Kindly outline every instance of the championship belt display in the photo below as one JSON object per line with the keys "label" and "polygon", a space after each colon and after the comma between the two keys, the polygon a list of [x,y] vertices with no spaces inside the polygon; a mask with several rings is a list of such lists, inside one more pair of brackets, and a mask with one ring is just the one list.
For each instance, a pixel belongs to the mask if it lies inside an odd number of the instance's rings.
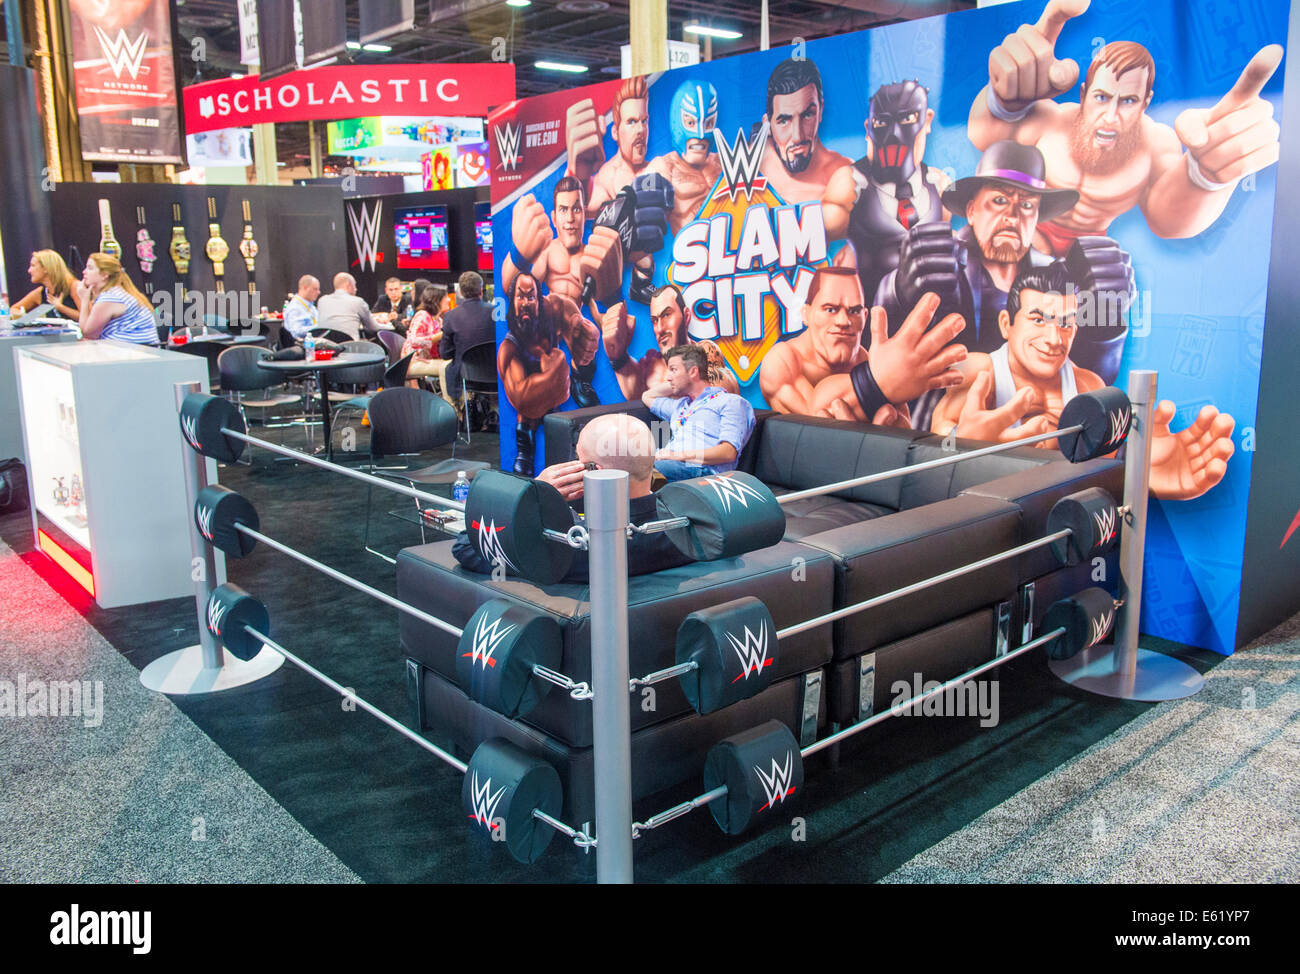
{"label": "championship belt display", "polygon": [[255,278],[255,259],[258,253],[258,246],[253,237],[253,229],[251,219],[250,203],[246,198],[242,203],[244,225],[242,238],[239,244],[239,250],[243,258],[248,274],[248,292],[252,294],[256,293]]}
{"label": "championship belt display", "polygon": [[184,280],[188,273],[191,256],[191,246],[187,239],[182,221],[180,203],[173,203],[173,223],[171,240],[168,251],[182,285],[182,293],[184,290]]}
{"label": "championship belt display", "polygon": [[205,246],[205,254],[212,261],[217,293],[224,293],[224,261],[229,255],[229,247],[220,234],[220,227],[217,221],[215,197],[207,197],[210,236]]}
{"label": "championship belt display", "polygon": [[101,226],[101,236],[99,244],[99,251],[120,260],[122,253],[121,245],[116,239],[112,227],[110,205],[108,199],[100,199],[98,203]]}
{"label": "championship belt display", "polygon": [[144,206],[137,206],[137,227],[136,254],[141,270],[144,290],[147,295],[151,296],[153,292],[153,286],[151,278],[154,263],[156,259],[155,242],[150,235],[146,226]]}

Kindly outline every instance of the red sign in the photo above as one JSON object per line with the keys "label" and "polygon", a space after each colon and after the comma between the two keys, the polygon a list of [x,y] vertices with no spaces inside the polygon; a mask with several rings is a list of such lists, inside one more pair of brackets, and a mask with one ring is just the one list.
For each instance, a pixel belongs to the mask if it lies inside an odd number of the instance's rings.
{"label": "red sign", "polygon": [[83,158],[87,160],[154,164],[183,162],[177,113],[168,4],[162,0],[129,0],[111,5],[90,0],[70,0],[69,9],[74,61],[73,70]]}
{"label": "red sign", "polygon": [[183,91],[186,131],[190,134],[230,127],[268,123],[391,115],[434,115],[485,116],[491,108],[515,99],[515,69],[512,63],[475,64],[363,66],[327,67],[293,71],[265,81],[255,76],[219,80],[186,87]]}

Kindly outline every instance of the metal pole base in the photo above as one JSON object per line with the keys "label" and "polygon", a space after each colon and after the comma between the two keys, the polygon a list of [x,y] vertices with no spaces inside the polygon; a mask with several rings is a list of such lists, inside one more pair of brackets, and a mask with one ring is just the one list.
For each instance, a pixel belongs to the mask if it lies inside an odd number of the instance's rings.
{"label": "metal pole base", "polygon": [[141,672],[140,681],[147,689],[173,695],[199,694],[223,691],[251,683],[271,674],[283,664],[284,656],[266,647],[251,661],[241,661],[222,648],[224,663],[220,668],[204,669],[201,646],[194,645],[165,655],[147,665]]}
{"label": "metal pole base", "polygon": [[1200,691],[1204,684],[1204,678],[1195,668],[1170,656],[1138,648],[1135,671],[1129,674],[1121,673],[1116,665],[1116,651],[1114,646],[1103,643],[1092,647],[1067,660],[1049,660],[1050,669],[1059,678],[1071,686],[1097,694],[1120,699],[1157,702],[1188,697]]}

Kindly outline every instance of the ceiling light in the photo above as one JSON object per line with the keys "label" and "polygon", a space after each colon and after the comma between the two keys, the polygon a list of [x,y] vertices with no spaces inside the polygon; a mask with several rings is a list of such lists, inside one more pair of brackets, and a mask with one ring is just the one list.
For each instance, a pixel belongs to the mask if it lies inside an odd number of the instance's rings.
{"label": "ceiling light", "polygon": [[588,71],[588,66],[585,65],[545,60],[537,60],[534,66],[539,69],[546,70],[573,73],[584,73]]}
{"label": "ceiling light", "polygon": [[392,51],[392,46],[387,44],[375,43],[367,43],[362,46],[362,51],[377,53],[387,53]]}
{"label": "ceiling light", "polygon": [[727,29],[710,27],[701,25],[689,25],[684,27],[684,32],[700,35],[724,39],[739,39],[743,37],[743,33],[736,31]]}
{"label": "ceiling light", "polygon": [[607,10],[609,6],[608,0],[562,0],[557,5],[558,10],[568,13],[592,13]]}
{"label": "ceiling light", "polygon": [[347,49],[352,50],[357,50],[361,49],[361,43],[354,41],[347,41],[345,45]]}
{"label": "ceiling light", "polygon": [[526,7],[531,5],[531,0],[506,0],[506,5],[513,7]]}

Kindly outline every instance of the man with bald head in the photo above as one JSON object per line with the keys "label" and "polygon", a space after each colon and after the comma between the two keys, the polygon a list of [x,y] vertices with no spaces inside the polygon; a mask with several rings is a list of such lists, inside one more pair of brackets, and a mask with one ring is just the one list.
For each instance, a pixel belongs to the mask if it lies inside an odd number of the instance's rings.
{"label": "man with bald head", "polygon": [[355,278],[347,273],[339,273],[333,278],[334,293],[320,296],[318,303],[318,326],[336,330],[349,335],[354,340],[374,336],[381,327],[374,319],[366,302],[358,296]]}
{"label": "man with bald head", "polygon": [[315,302],[320,294],[320,283],[314,276],[307,274],[299,278],[297,293],[285,305],[282,329],[290,334],[296,341],[301,341],[313,327],[317,327],[318,314]]}
{"label": "man with bald head", "polygon": [[[618,413],[596,417],[583,428],[576,446],[577,459],[554,464],[542,470],[536,479],[552,485],[570,505],[582,503],[585,473],[589,469],[624,470],[629,476],[629,511],[631,523],[640,524],[657,518],[655,499],[651,489],[656,447],[653,436],[645,423],[628,414]],[[628,541],[628,570],[630,575],[646,574],[688,563],[689,559],[662,532],[647,535],[635,534]],[[492,566],[482,559],[465,532],[455,542],[453,554],[464,569],[485,574],[492,573]],[[588,580],[587,552],[580,550],[575,553],[573,564],[563,582],[584,582]],[[582,523],[581,515],[573,511],[574,524]]]}

